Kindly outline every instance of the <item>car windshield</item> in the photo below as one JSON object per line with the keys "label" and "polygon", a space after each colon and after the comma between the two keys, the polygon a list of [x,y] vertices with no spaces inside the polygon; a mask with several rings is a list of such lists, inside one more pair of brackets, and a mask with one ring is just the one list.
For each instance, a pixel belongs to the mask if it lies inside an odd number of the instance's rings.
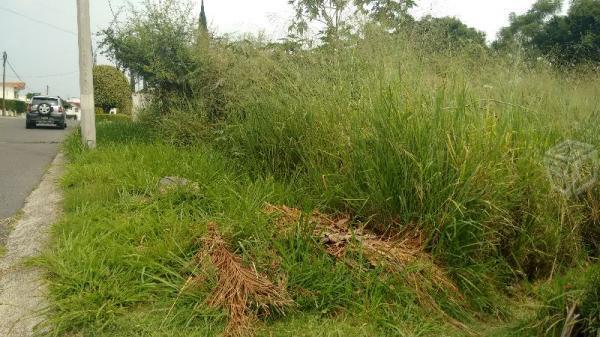
{"label": "car windshield", "polygon": [[58,105],[58,100],[53,98],[33,98],[32,103],[32,105],[37,105],[41,104],[46,103],[52,106],[54,106]]}

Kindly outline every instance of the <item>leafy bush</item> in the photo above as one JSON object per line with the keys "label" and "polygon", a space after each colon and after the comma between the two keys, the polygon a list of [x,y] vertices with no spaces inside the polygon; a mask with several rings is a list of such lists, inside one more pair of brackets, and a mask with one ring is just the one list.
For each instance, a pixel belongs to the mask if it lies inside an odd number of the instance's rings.
{"label": "leafy bush", "polygon": [[117,69],[115,67],[106,65],[96,65],[93,70],[94,93],[95,105],[97,107],[102,108],[105,113],[109,112],[113,108],[117,108],[119,113],[126,114],[131,114],[132,104],[132,95],[130,87],[126,77]]}
{"label": "leafy bush", "polygon": [[[12,111],[18,113],[25,113],[27,110],[27,103],[22,101],[16,100],[6,100],[6,108],[8,111]],[[0,98],[0,110],[2,106],[2,98]]]}

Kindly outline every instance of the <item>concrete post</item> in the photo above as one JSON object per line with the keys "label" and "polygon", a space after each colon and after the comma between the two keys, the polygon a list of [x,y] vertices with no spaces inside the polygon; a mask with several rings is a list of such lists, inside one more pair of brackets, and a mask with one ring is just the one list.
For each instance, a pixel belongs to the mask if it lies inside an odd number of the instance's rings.
{"label": "concrete post", "polygon": [[80,79],[81,118],[82,143],[91,149],[96,148],[96,139],[95,116],[94,104],[93,81],[93,62],[90,21],[89,6],[89,0],[77,0],[78,24],[79,59]]}

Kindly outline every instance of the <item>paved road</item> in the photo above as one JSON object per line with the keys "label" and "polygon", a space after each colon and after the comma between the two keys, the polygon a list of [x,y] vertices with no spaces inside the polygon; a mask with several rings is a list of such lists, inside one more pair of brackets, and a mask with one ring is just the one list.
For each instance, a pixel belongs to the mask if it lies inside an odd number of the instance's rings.
{"label": "paved road", "polygon": [[76,122],[70,121],[68,130],[62,130],[50,128],[45,128],[26,130],[24,119],[10,118],[0,118],[0,220],[13,216],[23,205],[24,201],[29,194],[39,183],[41,178],[51,162],[58,152],[61,143],[74,126]]}

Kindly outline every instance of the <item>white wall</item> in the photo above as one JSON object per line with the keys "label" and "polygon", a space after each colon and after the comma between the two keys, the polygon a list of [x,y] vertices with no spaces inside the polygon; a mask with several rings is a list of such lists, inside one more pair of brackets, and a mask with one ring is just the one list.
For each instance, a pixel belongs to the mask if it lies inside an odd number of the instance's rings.
{"label": "white wall", "polygon": [[[10,100],[20,99],[18,98],[20,97],[15,96],[15,89],[12,87],[7,87],[5,93],[5,99]],[[0,82],[0,100],[2,97],[3,91],[3,87],[1,81]]]}

